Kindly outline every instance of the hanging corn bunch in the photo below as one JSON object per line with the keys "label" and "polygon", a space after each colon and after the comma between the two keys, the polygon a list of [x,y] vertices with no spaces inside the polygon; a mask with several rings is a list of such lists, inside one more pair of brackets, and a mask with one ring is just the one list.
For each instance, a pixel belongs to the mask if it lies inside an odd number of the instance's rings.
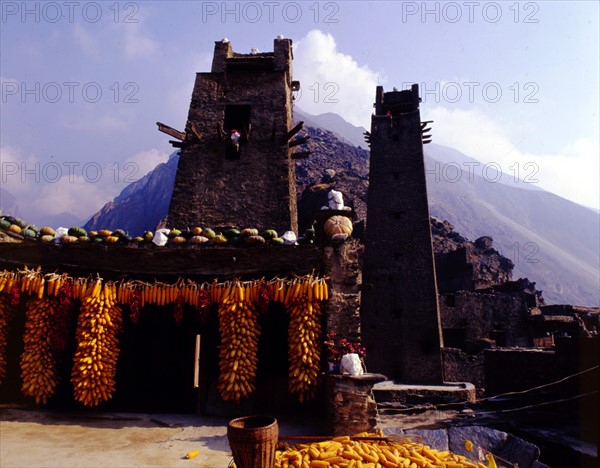
{"label": "hanging corn bunch", "polygon": [[258,343],[260,332],[257,320],[257,314],[247,290],[241,283],[237,282],[226,290],[218,311],[221,340],[220,351],[220,371],[218,389],[223,400],[238,402],[252,393],[255,388],[254,384],[256,376]]}
{"label": "hanging corn bunch", "polygon": [[318,378],[320,369],[321,347],[321,308],[320,301],[328,298],[327,285],[323,279],[315,280],[310,277],[297,281],[288,288],[284,299],[284,303],[290,314],[290,319],[288,331],[289,360],[290,364],[288,378],[288,386],[290,393],[297,395],[300,402],[314,398],[319,384]]}
{"label": "hanging corn bunch", "polygon": [[8,340],[8,324],[12,315],[12,308],[4,301],[0,299],[0,385],[6,376],[7,366],[7,356],[6,356]]}
{"label": "hanging corn bunch", "polygon": [[114,283],[107,283],[103,286],[101,280],[97,280],[93,286],[88,289],[82,303],[77,329],[78,346],[75,355],[71,378],[74,388],[74,398],[85,405],[94,406],[111,398],[115,388],[116,363],[119,351],[117,334],[121,331],[122,323],[121,309],[116,303],[116,287]]}
{"label": "hanging corn bunch", "polygon": [[24,350],[21,356],[21,365],[22,391],[24,395],[34,397],[37,404],[46,402],[48,398],[54,394],[58,382],[57,371],[57,364],[53,349],[53,333],[55,313],[58,304],[55,298],[46,298],[40,299],[36,297],[28,301],[27,306],[24,342]]}

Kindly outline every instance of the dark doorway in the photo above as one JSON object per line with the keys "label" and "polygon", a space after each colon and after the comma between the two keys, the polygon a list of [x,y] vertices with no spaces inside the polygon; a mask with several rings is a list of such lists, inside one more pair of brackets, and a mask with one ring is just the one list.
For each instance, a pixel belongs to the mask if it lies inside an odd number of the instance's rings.
{"label": "dark doorway", "polygon": [[147,306],[141,310],[139,323],[134,324],[124,316],[124,331],[121,337],[121,352],[118,360],[116,380],[117,388],[112,405],[120,410],[150,412],[197,412],[197,392],[194,386],[194,360],[196,336],[199,332],[199,321],[198,312],[191,308],[184,308],[183,320],[178,324],[174,317],[174,306],[157,307]]}

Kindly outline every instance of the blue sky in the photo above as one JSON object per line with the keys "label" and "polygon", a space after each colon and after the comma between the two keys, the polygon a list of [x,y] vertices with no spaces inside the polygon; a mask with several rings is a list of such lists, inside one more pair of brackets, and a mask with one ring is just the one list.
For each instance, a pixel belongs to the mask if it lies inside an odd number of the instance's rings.
{"label": "blue sky", "polygon": [[355,125],[369,126],[375,85],[380,84],[387,90],[415,82],[421,85],[423,119],[434,119],[433,141],[453,147],[562,196],[591,207],[599,208],[599,3],[595,1],[571,2],[308,2],[267,1],[253,2],[116,2],[19,2],[1,1],[0,74],[2,93],[0,120],[0,184],[17,197],[22,216],[39,224],[66,211],[83,220],[112,198],[129,182],[142,176],[173,152],[166,135],[156,131],[156,120],[183,130],[196,71],[209,71],[215,41],[227,36],[236,52],[249,53],[252,47],[271,52],[274,38],[281,34],[294,40],[294,76],[303,83],[297,106],[310,113],[336,112]]}

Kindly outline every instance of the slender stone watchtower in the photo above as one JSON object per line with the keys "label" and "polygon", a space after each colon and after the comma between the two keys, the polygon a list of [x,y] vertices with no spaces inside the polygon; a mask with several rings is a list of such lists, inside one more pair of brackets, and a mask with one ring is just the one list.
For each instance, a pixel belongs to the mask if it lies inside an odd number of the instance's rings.
{"label": "slender stone watchtower", "polygon": [[185,134],[180,144],[182,148],[168,216],[168,227],[189,228],[196,226],[218,227],[227,225],[297,231],[297,215],[294,167],[288,142],[293,125],[292,114],[293,110],[292,91],[299,88],[298,82],[292,82],[292,40],[279,38],[274,40],[274,52],[242,54],[233,52],[231,44],[225,39],[215,43],[214,55],[211,73],[198,73],[193,91]]}
{"label": "slender stone watchtower", "polygon": [[442,384],[441,334],[423,155],[422,124],[420,120],[418,86],[413,85],[411,90],[384,92],[382,87],[377,86],[375,107],[370,134],[370,168],[361,314],[363,341],[367,349],[367,366],[370,372],[380,372],[401,383],[431,385]]}

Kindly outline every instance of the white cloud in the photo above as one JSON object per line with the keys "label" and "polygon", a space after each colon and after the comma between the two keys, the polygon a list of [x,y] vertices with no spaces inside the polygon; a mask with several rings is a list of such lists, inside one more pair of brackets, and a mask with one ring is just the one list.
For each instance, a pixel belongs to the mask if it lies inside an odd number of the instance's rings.
{"label": "white cloud", "polygon": [[76,23],[74,28],[73,35],[75,39],[77,44],[81,49],[85,53],[90,56],[95,56],[99,53],[98,42],[93,35],[88,32],[82,27],[80,23]]}
{"label": "white cloud", "polygon": [[367,128],[370,126],[370,111],[375,98],[375,91],[378,81],[378,74],[365,66],[361,66],[349,55],[344,54],[338,51],[334,37],[330,34],[326,34],[318,30],[312,30],[303,38],[296,42],[294,49],[294,79],[298,79],[301,83],[301,94],[296,102],[300,108],[311,114],[319,114],[329,112],[337,113],[350,123]]}
{"label": "white cloud", "polygon": [[158,165],[167,161],[169,156],[169,154],[162,152],[157,149],[151,149],[137,153],[129,159],[125,164],[131,163],[135,164],[136,174],[132,178],[138,179],[142,177],[152,170]]}
{"label": "white cloud", "polygon": [[159,47],[158,43],[148,36],[142,33],[138,23],[126,23],[120,26],[123,29],[124,51],[126,57],[130,59],[145,58],[150,58],[158,51]]}
{"label": "white cloud", "polygon": [[598,140],[580,139],[570,145],[548,154],[537,154],[521,151],[510,136],[510,131],[504,128],[479,111],[475,110],[451,110],[440,106],[428,111],[427,118],[434,120],[432,132],[434,142],[454,148],[485,163],[497,163],[504,173],[515,175],[526,181],[537,184],[544,189],[581,204],[599,209],[600,193],[598,176],[600,172],[599,161],[600,148]]}

